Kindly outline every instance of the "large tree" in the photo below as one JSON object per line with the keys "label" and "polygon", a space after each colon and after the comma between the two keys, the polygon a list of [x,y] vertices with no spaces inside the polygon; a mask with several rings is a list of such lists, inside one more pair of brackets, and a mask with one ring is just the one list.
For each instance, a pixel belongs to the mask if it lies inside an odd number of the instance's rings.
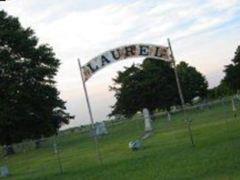
{"label": "large tree", "polygon": [[144,108],[148,108],[152,112],[157,109],[164,109],[169,110],[172,105],[176,104],[179,98],[178,97],[176,83],[173,69],[169,63],[162,61],[154,59],[145,59],[142,65],[133,65],[129,68],[125,68],[125,71],[119,72],[117,77],[113,79],[115,85],[110,88],[115,91],[115,97],[117,101],[113,107],[113,111],[110,115],[122,114],[128,117],[132,116],[138,111],[140,111]]}
{"label": "large tree", "polygon": [[[114,85],[109,89],[115,91],[116,102],[112,109],[111,115],[119,114],[124,115],[128,117],[134,115],[138,111],[140,111],[144,108],[148,108],[152,112],[157,109],[160,109],[169,111],[171,106],[180,104],[180,101],[178,92],[173,68],[170,63],[154,59],[148,58],[140,65],[133,65],[122,72],[118,72],[117,77],[113,79]],[[184,98],[186,99],[186,102],[191,102],[192,99],[197,96],[204,97],[207,92],[207,82],[204,76],[193,67],[189,66],[186,62],[181,62],[177,67],[178,72],[180,81],[182,86]]]}
{"label": "large tree", "polygon": [[206,78],[194,67],[190,66],[185,62],[180,62],[177,66],[177,70],[178,72],[182,90],[184,98],[186,103],[191,103],[193,98],[198,96],[202,98],[205,98],[207,95],[207,90],[208,84]]}
{"label": "large tree", "polygon": [[61,124],[67,124],[72,117],[67,113],[65,111],[65,102],[59,98],[59,93],[55,86],[54,77],[60,64],[59,60],[56,58],[52,48],[45,44],[39,45],[37,37],[34,34],[33,30],[29,28],[23,28],[17,18],[7,15],[4,11],[0,11],[0,144],[4,145],[9,145],[13,143],[22,141],[24,139],[37,139],[44,135],[47,136],[57,132]]}
{"label": "large tree", "polygon": [[240,46],[238,46],[236,51],[235,54],[234,58],[232,59],[232,63],[226,66],[225,70],[224,70],[226,74],[223,80],[230,88],[236,92],[238,90],[240,90]]}

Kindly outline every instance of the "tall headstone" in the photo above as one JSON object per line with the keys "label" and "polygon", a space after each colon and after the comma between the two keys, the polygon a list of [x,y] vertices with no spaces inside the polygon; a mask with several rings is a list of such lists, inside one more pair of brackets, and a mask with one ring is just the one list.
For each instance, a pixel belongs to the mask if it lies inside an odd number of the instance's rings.
{"label": "tall headstone", "polygon": [[145,132],[148,132],[153,130],[151,117],[148,109],[146,108],[144,108],[143,111],[144,120],[145,128]]}

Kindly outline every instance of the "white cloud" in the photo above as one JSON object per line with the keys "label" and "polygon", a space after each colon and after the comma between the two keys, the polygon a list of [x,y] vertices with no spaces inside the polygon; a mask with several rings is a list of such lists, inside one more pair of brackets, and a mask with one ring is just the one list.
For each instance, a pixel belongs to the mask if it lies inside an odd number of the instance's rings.
{"label": "white cloud", "polygon": [[220,10],[223,10],[231,8],[237,5],[239,5],[238,2],[238,0],[211,0],[210,2],[212,6]]}

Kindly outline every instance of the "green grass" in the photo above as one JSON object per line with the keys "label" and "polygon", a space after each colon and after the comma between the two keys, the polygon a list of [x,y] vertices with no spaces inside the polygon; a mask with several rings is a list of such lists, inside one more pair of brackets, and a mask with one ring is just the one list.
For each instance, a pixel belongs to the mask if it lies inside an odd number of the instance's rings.
{"label": "green grass", "polygon": [[234,119],[230,104],[226,104],[228,108],[225,112],[222,104],[217,104],[210,109],[200,110],[188,110],[187,115],[192,121],[191,125],[196,146],[192,148],[186,124],[182,113],[177,113],[172,117],[172,121],[168,122],[166,116],[159,116],[154,123],[155,129],[155,134],[144,142],[144,148],[135,152],[131,151],[128,147],[128,142],[139,138],[143,131],[143,119],[133,119],[129,121],[125,121],[117,126],[109,126],[109,135],[100,139],[100,149],[103,161],[102,166],[96,158],[94,141],[89,137],[89,133],[73,133],[58,137],[58,142],[60,150],[60,157],[64,173],[60,175],[57,157],[53,152],[52,139],[49,139],[46,146],[41,149],[18,153],[8,158],[8,164],[12,175],[5,179],[69,179],[95,179],[99,180],[118,179],[135,179],[139,180],[158,179],[240,179],[240,113]]}

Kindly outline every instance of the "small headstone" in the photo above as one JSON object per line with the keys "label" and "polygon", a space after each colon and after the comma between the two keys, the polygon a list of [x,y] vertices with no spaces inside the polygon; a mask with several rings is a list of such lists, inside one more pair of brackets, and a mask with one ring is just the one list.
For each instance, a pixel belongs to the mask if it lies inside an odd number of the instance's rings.
{"label": "small headstone", "polygon": [[6,155],[10,155],[15,154],[15,153],[14,149],[12,145],[4,145],[3,147],[5,154]]}
{"label": "small headstone", "polygon": [[8,167],[5,165],[6,166],[1,166],[0,169],[1,173],[1,177],[6,177],[10,175]]}
{"label": "small headstone", "polygon": [[239,93],[235,95],[236,100],[240,100],[240,94]]}
{"label": "small headstone", "polygon": [[176,106],[173,106],[172,108],[172,112],[176,112],[177,110]]}
{"label": "small headstone", "polygon": [[57,144],[55,143],[53,143],[53,145],[54,153],[57,154],[58,152]]}
{"label": "small headstone", "polygon": [[42,148],[41,147],[42,143],[43,145],[44,139],[43,137],[40,138],[35,140],[35,145],[36,149]]}
{"label": "small headstone", "polygon": [[95,130],[96,136],[100,136],[108,134],[108,131],[107,130],[104,122],[97,122],[95,125]]}
{"label": "small headstone", "polygon": [[197,106],[198,111],[199,110],[203,110],[203,106],[204,105],[200,104],[198,105]]}
{"label": "small headstone", "polygon": [[195,104],[199,103],[201,100],[202,99],[198,96],[197,96],[192,99],[192,103]]}
{"label": "small headstone", "polygon": [[167,115],[168,121],[171,121],[171,114],[168,110],[167,112]]}
{"label": "small headstone", "polygon": [[133,150],[134,151],[139,150],[142,146],[142,144],[140,140],[136,140],[134,141],[130,141],[129,144],[129,148]]}
{"label": "small headstone", "polygon": [[232,98],[232,109],[234,113],[236,111],[235,98]]}
{"label": "small headstone", "polygon": [[204,110],[206,106],[206,103],[204,101],[201,105],[200,103],[200,110]]}

